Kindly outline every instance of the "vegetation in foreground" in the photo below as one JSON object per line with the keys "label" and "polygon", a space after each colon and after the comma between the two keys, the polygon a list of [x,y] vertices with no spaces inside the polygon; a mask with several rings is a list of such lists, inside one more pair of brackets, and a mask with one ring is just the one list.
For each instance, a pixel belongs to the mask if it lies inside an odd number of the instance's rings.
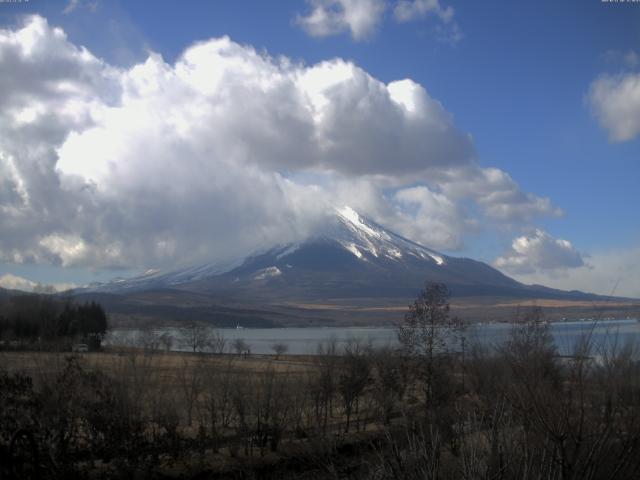
{"label": "vegetation in foreground", "polygon": [[454,351],[446,340],[461,327],[450,318],[446,287],[430,284],[411,307],[399,332],[402,349],[377,351],[353,340],[340,353],[330,341],[319,345],[317,357],[297,358],[276,352],[277,357],[252,358],[239,355],[162,354],[156,350],[65,356],[60,354],[15,352],[4,354],[0,376],[0,477],[5,478],[158,478],[238,478],[469,479],[632,479],[640,474],[640,365],[633,345],[594,345],[587,335],[571,357],[559,357],[539,309],[529,311],[504,344],[491,349],[462,343]]}

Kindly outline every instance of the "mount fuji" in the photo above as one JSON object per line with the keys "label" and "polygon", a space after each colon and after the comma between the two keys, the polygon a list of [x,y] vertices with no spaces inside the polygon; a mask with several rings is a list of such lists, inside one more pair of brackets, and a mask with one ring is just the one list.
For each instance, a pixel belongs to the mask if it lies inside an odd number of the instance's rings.
{"label": "mount fuji", "polygon": [[138,277],[117,280],[83,289],[83,293],[129,294],[139,292],[165,290],[234,299],[268,304],[287,302],[315,301],[324,302],[330,299],[361,298],[394,298],[411,299],[428,282],[441,282],[446,284],[455,297],[481,296],[535,298],[586,299],[595,296],[576,291],[570,292],[522,284],[484,263],[470,259],[447,256],[405,238],[360,215],[350,207],[346,206],[337,210],[320,232],[302,242],[277,246],[237,261],[224,264],[207,264],[170,272],[150,271]]}

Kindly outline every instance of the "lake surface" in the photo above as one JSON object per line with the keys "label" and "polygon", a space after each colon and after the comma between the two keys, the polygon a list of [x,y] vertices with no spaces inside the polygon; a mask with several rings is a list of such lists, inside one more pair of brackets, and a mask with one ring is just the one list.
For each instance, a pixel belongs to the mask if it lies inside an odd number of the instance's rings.
{"label": "lake surface", "polygon": [[[320,343],[335,342],[340,353],[343,349],[345,344],[352,339],[357,339],[375,347],[394,346],[398,344],[395,328],[389,327],[312,327],[310,328],[224,329],[211,330],[222,334],[226,340],[228,351],[231,351],[231,343],[237,339],[244,339],[252,354],[273,354],[272,346],[276,343],[285,343],[289,354],[315,354]],[[561,354],[572,354],[575,345],[586,335],[591,335],[594,345],[621,346],[631,342],[640,344],[640,321],[633,319],[624,320],[574,321],[554,323],[550,324],[550,330]],[[176,328],[163,328],[144,331],[133,329],[117,329],[110,331],[105,340],[106,345],[143,345],[145,337],[149,338],[150,331],[155,336],[166,334],[173,338],[172,350],[181,351],[189,350],[182,340],[184,336],[184,330]],[[503,323],[475,324],[467,327],[464,334],[468,344],[475,341],[489,346],[502,344],[508,337],[514,325]]]}

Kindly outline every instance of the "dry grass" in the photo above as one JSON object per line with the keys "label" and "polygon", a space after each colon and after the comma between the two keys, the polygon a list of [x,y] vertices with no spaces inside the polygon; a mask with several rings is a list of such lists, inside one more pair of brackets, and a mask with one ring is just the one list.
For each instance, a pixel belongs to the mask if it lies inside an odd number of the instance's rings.
{"label": "dry grass", "polygon": [[[134,362],[168,379],[176,374],[176,370],[195,367],[230,368],[238,373],[251,374],[261,373],[270,368],[277,372],[296,373],[303,373],[309,370],[313,361],[312,356],[283,355],[277,360],[272,355],[261,355],[243,356],[226,354],[220,355],[197,354],[176,352],[149,354],[131,349],[125,350],[73,354],[81,358],[84,366],[107,373],[120,371],[123,366]],[[0,367],[10,372],[19,371],[35,376],[43,374],[47,375],[59,372],[65,364],[65,359],[72,354],[68,352],[4,351],[0,351]]]}

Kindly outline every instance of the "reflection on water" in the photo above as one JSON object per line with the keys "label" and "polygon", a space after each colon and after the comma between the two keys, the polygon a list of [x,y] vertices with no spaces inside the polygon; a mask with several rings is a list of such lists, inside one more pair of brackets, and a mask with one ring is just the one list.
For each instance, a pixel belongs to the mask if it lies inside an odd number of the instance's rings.
{"label": "reflection on water", "polygon": [[[272,346],[276,343],[283,343],[287,345],[289,354],[316,354],[319,342],[335,341],[339,352],[349,339],[357,339],[375,347],[392,346],[397,345],[396,331],[391,327],[309,327],[311,328],[231,329],[215,329],[226,338],[227,350],[231,351],[231,343],[237,339],[243,339],[249,346],[251,353],[260,354],[273,354]],[[577,342],[586,335],[590,335],[594,345],[620,346],[640,340],[640,322],[634,319],[625,320],[591,321],[571,321],[551,324],[550,329],[560,353],[567,354],[572,352]],[[158,337],[164,334],[172,337],[171,350],[189,351],[183,340],[185,336],[183,330],[174,328],[160,328],[150,332],[133,329],[117,329],[110,332],[104,343],[108,345],[143,345],[150,336]],[[507,340],[512,324],[498,323],[496,324],[479,324],[468,326],[464,333],[468,344],[475,341],[485,345],[499,345]]]}

